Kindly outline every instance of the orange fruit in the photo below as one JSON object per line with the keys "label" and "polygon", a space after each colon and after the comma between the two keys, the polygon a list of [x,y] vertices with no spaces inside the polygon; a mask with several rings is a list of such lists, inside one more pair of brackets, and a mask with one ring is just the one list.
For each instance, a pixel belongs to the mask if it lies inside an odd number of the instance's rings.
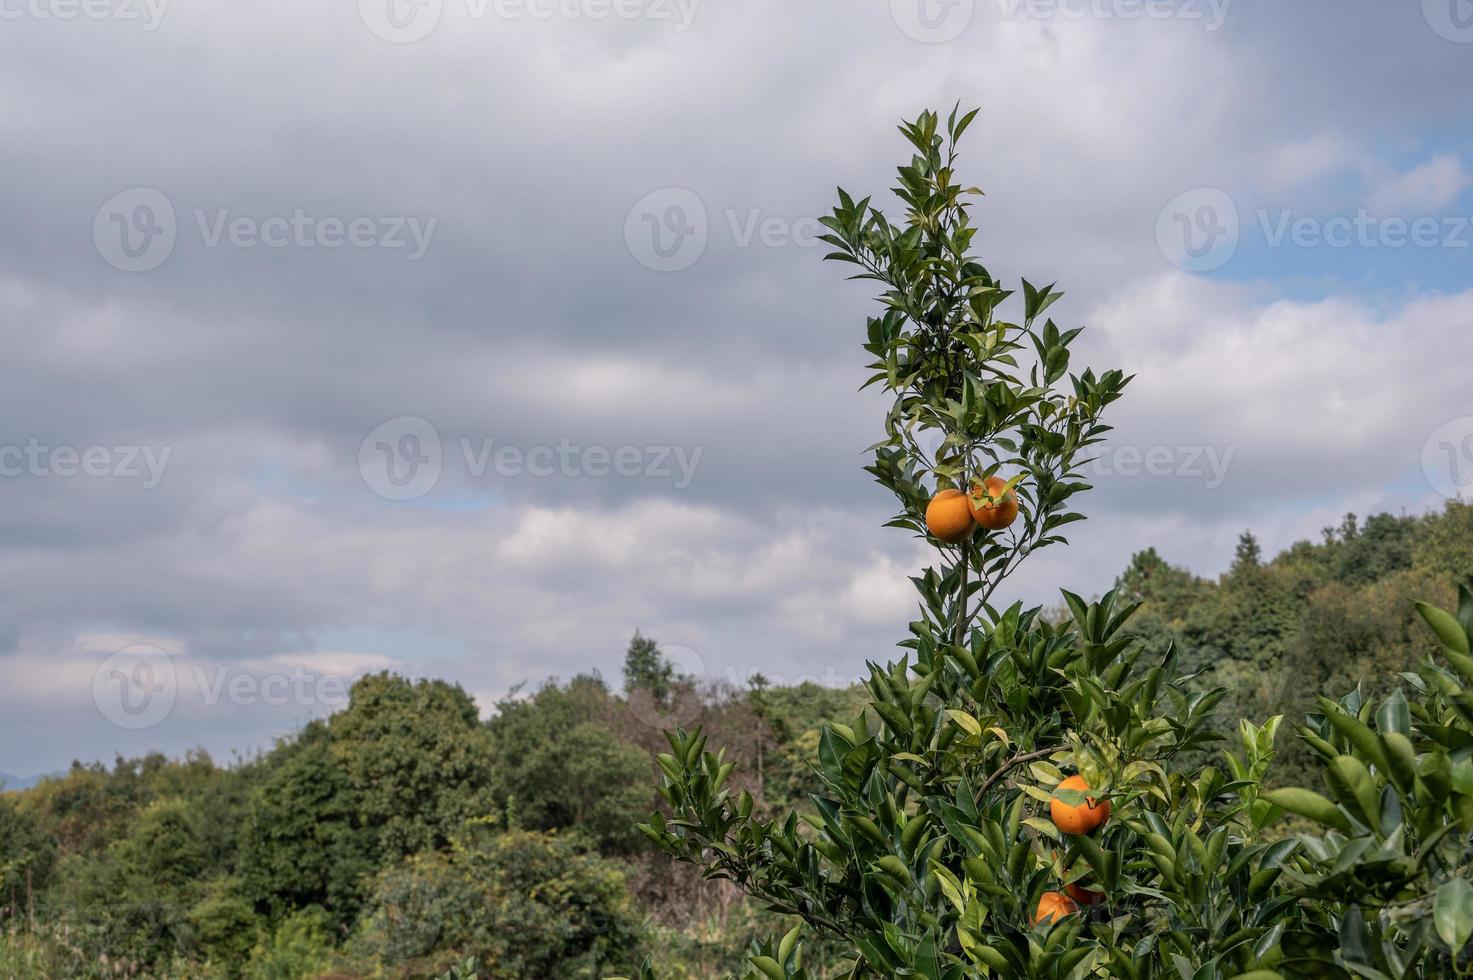
{"label": "orange fruit", "polygon": [[1033,918],[1033,924],[1037,925],[1047,920],[1055,922],[1067,916],[1078,912],[1078,907],[1073,900],[1063,893],[1054,891],[1044,892],[1040,899]]}
{"label": "orange fruit", "polygon": [[1070,883],[1065,886],[1065,891],[1069,898],[1081,906],[1093,906],[1104,902],[1107,897],[1104,893],[1084,888],[1076,883]]}
{"label": "orange fruit", "polygon": [[1001,530],[1011,525],[1018,515],[1019,507],[1016,495],[1012,489],[1006,489],[1007,481],[997,476],[990,476],[981,484],[973,484],[969,500],[972,516],[976,523],[987,530]]}
{"label": "orange fruit", "polygon": [[[1053,821],[1060,831],[1069,834],[1087,834],[1103,826],[1108,820],[1111,808],[1109,800],[1097,801],[1088,797],[1085,803],[1077,806],[1071,805],[1055,797],[1051,800],[1050,813]],[[1065,779],[1058,785],[1059,789],[1087,792],[1090,788],[1084,779],[1076,774]]]}
{"label": "orange fruit", "polygon": [[967,538],[976,529],[968,497],[957,489],[945,489],[937,493],[928,504],[926,511],[926,525],[929,534],[946,543],[957,543]]}

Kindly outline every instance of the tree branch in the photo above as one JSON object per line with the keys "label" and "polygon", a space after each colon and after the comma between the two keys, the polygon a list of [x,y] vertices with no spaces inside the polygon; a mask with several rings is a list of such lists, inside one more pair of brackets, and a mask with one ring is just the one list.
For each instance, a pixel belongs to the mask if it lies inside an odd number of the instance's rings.
{"label": "tree branch", "polygon": [[1068,746],[1054,746],[1047,748],[1017,754],[1007,761],[984,782],[976,794],[976,801],[979,805],[989,789],[1010,770],[1021,763],[1048,756],[1056,752],[1065,750]]}

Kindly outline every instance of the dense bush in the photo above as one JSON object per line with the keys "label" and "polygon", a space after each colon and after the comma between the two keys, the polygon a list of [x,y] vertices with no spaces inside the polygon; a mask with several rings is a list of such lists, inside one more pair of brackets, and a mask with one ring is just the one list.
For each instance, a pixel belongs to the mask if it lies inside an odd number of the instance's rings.
{"label": "dense bush", "polygon": [[57,856],[56,845],[33,814],[8,796],[0,795],[0,921],[24,915],[33,903],[35,893],[46,889],[50,883]]}
{"label": "dense bush", "polygon": [[1286,864],[1294,895],[1320,902],[1333,913],[1323,922],[1310,918],[1290,922],[1282,937],[1288,963],[1370,977],[1448,977],[1466,974],[1473,962],[1467,947],[1473,936],[1473,885],[1469,881],[1473,842],[1473,694],[1473,638],[1473,590],[1464,585],[1455,614],[1423,603],[1417,607],[1441,645],[1438,655],[1400,678],[1403,684],[1375,703],[1356,690],[1338,702],[1323,698],[1299,734],[1320,756],[1329,797],[1305,788],[1284,788],[1268,794],[1270,801],[1325,828],[1321,836],[1299,835],[1297,857]]}
{"label": "dense bush", "polygon": [[247,892],[262,909],[276,915],[307,907],[318,906],[332,910],[338,925],[345,926],[353,920],[361,903],[364,877],[376,867],[377,842],[363,814],[358,793],[332,746],[325,726],[314,724],[306,728],[295,744],[279,750],[280,756],[248,800],[240,841],[239,861]]}
{"label": "dense bush", "polygon": [[530,977],[591,978],[626,961],[637,940],[641,922],[627,894],[624,877],[617,867],[565,838],[531,832],[492,833],[472,828],[446,851],[417,855],[378,875],[355,941],[365,953],[393,968],[442,967],[467,956],[475,957],[485,977],[512,980]]}
{"label": "dense bush", "polygon": [[650,769],[648,753],[611,736],[618,704],[606,686],[598,678],[582,677],[565,686],[550,682],[529,698],[503,699],[490,726],[497,775],[495,801],[514,826],[537,830],[575,827],[608,852],[627,853],[640,838],[633,828],[652,798],[646,780]]}

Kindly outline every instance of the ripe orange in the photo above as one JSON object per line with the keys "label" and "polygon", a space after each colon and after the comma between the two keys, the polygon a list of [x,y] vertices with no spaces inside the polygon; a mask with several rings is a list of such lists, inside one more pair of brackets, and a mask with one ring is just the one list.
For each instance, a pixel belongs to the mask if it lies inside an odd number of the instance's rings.
{"label": "ripe orange", "polygon": [[990,476],[981,484],[973,484],[969,500],[972,516],[976,523],[987,530],[1001,530],[1011,525],[1018,515],[1019,507],[1016,495],[1012,489],[1005,489],[1007,481],[997,476]]}
{"label": "ripe orange", "polygon": [[[1109,800],[1097,801],[1089,797],[1084,804],[1073,806],[1055,797],[1051,802],[1050,812],[1053,821],[1060,831],[1069,834],[1087,834],[1103,826],[1108,820],[1111,808]],[[1068,790],[1087,791],[1091,788],[1082,777],[1076,774],[1067,778],[1060,783],[1058,788]]]}
{"label": "ripe orange", "polygon": [[976,529],[967,495],[956,489],[945,489],[937,493],[928,504],[926,511],[926,522],[928,533],[946,543],[957,543],[967,538]]}
{"label": "ripe orange", "polygon": [[1033,924],[1037,925],[1047,920],[1055,922],[1067,916],[1078,912],[1078,906],[1065,894],[1053,891],[1043,893],[1040,899],[1033,918]]}

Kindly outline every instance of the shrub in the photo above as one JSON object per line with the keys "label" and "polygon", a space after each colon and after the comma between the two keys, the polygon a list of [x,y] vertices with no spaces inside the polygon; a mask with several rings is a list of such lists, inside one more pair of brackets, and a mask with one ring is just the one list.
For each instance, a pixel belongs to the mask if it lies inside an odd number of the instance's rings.
{"label": "shrub", "polygon": [[[618,740],[611,727],[617,705],[606,687],[598,678],[579,677],[565,686],[550,682],[528,698],[508,698],[499,703],[497,714],[489,723],[496,775],[495,799],[517,827],[543,831],[575,829],[591,838],[604,853],[628,853],[640,838],[632,826],[648,810],[652,797],[649,787],[650,755]],[[638,637],[638,641],[653,647],[653,641]]]}
{"label": "shrub", "polygon": [[0,793],[0,928],[4,927],[8,920],[25,915],[33,905],[35,895],[48,887],[57,859],[57,846],[30,811],[19,806],[13,796]]}
{"label": "shrub", "polygon": [[1395,978],[1465,975],[1473,958],[1468,949],[1473,933],[1473,886],[1468,881],[1473,847],[1473,687],[1473,588],[1462,586],[1455,614],[1420,602],[1418,609],[1442,648],[1438,656],[1399,676],[1405,685],[1376,702],[1363,697],[1359,689],[1339,701],[1319,698],[1319,710],[1298,733],[1320,756],[1329,797],[1305,788],[1285,788],[1268,794],[1268,800],[1325,828],[1323,833],[1298,835],[1299,854],[1287,865],[1296,896],[1323,904],[1333,914],[1293,921],[1284,932],[1285,964],[1309,975],[1335,974]]}
{"label": "shrub", "polygon": [[247,891],[263,907],[275,914],[315,905],[327,908],[340,926],[351,922],[362,900],[363,879],[377,869],[377,840],[362,815],[359,795],[349,781],[347,770],[335,755],[321,725],[307,728],[295,744],[278,750],[279,757],[247,803],[239,859]]}
{"label": "shrub", "polygon": [[330,937],[333,926],[332,916],[319,907],[307,907],[282,920],[271,934],[252,949],[244,974],[248,980],[296,980],[303,977],[314,977],[326,971],[334,961],[333,946]]}
{"label": "shrub", "polygon": [[378,876],[353,946],[395,970],[433,972],[467,957],[477,957],[483,977],[519,979],[529,977],[591,978],[627,959],[640,930],[618,866],[583,850],[576,842],[551,833],[515,832],[496,835],[484,826],[456,839],[448,852],[419,854]]}

